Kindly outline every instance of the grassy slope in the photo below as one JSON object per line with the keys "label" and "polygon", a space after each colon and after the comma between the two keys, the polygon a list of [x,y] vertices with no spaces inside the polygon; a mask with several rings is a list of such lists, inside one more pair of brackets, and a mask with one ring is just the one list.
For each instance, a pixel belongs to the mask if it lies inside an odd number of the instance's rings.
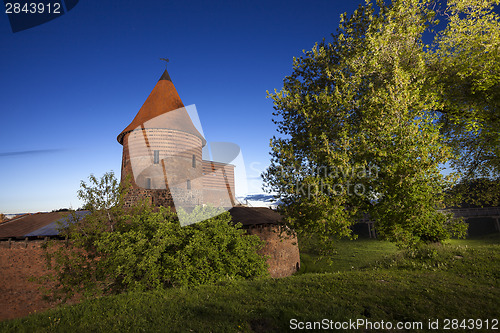
{"label": "grassy slope", "polygon": [[[454,241],[448,246],[431,248],[432,255],[418,259],[405,257],[390,244],[374,240],[362,240],[338,243],[338,252],[332,266],[313,262],[314,252],[304,253],[302,273],[285,279],[238,282],[221,285],[159,292],[127,294],[87,301],[77,305],[30,316],[26,318],[0,323],[0,331],[18,331],[22,332],[43,331],[77,332],[100,331],[241,332],[287,331],[292,318],[307,321],[321,320],[325,318],[336,321],[363,318],[373,321],[421,321],[427,324],[428,319],[440,318],[477,319],[500,318],[500,240],[498,236],[479,240]],[[322,266],[325,273],[318,273]]]}

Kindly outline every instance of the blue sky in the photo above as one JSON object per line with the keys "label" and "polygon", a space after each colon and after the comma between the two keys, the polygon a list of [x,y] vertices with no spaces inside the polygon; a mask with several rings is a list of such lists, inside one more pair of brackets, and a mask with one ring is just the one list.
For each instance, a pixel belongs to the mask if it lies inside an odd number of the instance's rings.
{"label": "blue sky", "polygon": [[[92,173],[99,176],[112,169],[119,178],[122,148],[115,138],[133,119],[164,70],[165,64],[158,58],[169,58],[168,70],[185,105],[195,104],[208,141],[227,141],[237,143],[242,150],[249,182],[249,192],[262,192],[256,179],[269,163],[269,140],[277,132],[272,120],[272,101],[266,98],[266,90],[280,89],[284,77],[292,72],[292,59],[335,31],[341,13],[354,11],[357,2],[319,0],[309,1],[116,1],[85,0],[62,16],[45,24],[13,34],[6,14],[0,14],[0,71],[1,75],[0,108],[3,129],[0,133],[0,212],[7,213],[46,211],[67,207],[77,208],[81,205],[76,196],[80,181]],[[10,154],[31,151],[37,153]]]}

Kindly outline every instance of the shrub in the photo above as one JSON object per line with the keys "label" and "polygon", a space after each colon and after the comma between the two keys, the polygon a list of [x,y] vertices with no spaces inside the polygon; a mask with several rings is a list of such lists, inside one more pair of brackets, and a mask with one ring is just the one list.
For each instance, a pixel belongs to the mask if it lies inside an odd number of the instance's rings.
{"label": "shrub", "polygon": [[474,255],[474,250],[465,246],[457,246],[449,244],[434,243],[430,244],[420,243],[412,248],[408,248],[393,255],[385,257],[383,260],[377,262],[371,266],[376,269],[381,268],[394,268],[408,270],[430,270],[435,271],[441,269],[452,269],[455,267],[460,266],[459,272],[462,267],[456,262],[469,261]]}
{"label": "shrub", "polygon": [[[87,201],[86,207],[90,208],[91,213],[81,220],[73,223],[61,233],[69,238],[68,246],[50,246],[53,242],[46,247],[47,261],[54,272],[51,277],[57,281],[56,286],[52,291],[52,296],[66,300],[76,293],[86,296],[94,296],[120,293],[126,291],[139,291],[214,283],[224,280],[235,280],[255,278],[268,275],[266,259],[257,253],[263,243],[257,236],[245,235],[240,224],[234,224],[229,213],[216,214],[211,207],[198,207],[191,214],[198,216],[212,210],[212,217],[202,222],[182,227],[174,213],[163,207],[156,209],[145,203],[141,203],[128,210],[123,209],[123,200],[117,197],[113,206],[102,205],[97,209]],[[100,186],[117,186],[116,182],[105,181],[99,182],[95,177],[90,179],[93,185],[83,187],[88,195],[90,187],[93,193],[113,193],[120,197],[127,192],[121,188],[104,191],[98,191]],[[105,174],[109,181],[114,175]],[[92,201],[103,203],[103,199]]]}
{"label": "shrub", "polygon": [[382,214],[385,218],[384,223],[376,223],[375,226],[380,237],[395,243],[399,248],[406,249],[418,248],[420,246],[425,244],[440,243],[453,237],[462,238],[466,237],[468,225],[460,218],[454,218],[452,213],[444,213],[429,207],[428,211],[422,211],[412,217],[408,223],[402,223],[402,218],[390,211]]}

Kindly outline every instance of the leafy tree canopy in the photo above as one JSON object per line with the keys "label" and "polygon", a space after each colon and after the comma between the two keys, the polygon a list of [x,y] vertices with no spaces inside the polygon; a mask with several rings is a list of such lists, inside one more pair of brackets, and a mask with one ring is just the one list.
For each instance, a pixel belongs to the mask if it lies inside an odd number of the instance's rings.
{"label": "leafy tree canopy", "polygon": [[[455,192],[472,204],[500,205],[498,197],[493,194],[500,192],[500,18],[494,9],[499,4],[498,0],[489,1],[481,0],[454,0],[449,2],[444,14],[448,24],[445,29],[436,35],[434,44],[427,54],[429,69],[429,76],[434,79],[434,89],[439,92],[440,107],[438,109],[442,126],[441,131],[447,142],[453,149],[454,157],[450,159],[450,165],[462,174],[461,184]],[[478,188],[490,188],[485,192],[479,192]]]}
{"label": "leafy tree canopy", "polygon": [[[499,19],[492,9],[498,0],[449,1],[446,8],[441,9],[431,0],[396,0],[387,6],[383,1],[369,2],[359,7],[350,17],[342,14],[340,26],[330,42],[322,41],[294,61],[292,74],[285,78],[283,89],[268,95],[274,102],[274,120],[281,136],[271,138],[272,156],[271,165],[263,175],[268,190],[277,194],[283,203],[282,210],[291,226],[300,233],[317,233],[327,240],[334,236],[351,236],[350,226],[367,212],[374,219],[379,235],[404,247],[424,242],[442,241],[454,235],[464,236],[466,225],[441,213],[438,208],[443,208],[444,193],[459,177],[460,173],[443,176],[441,166],[450,161],[463,175],[478,174],[480,164],[490,177],[498,174],[498,127],[489,126],[498,116]],[[433,45],[424,44],[423,33],[433,33],[438,13],[447,23],[446,29],[436,35]],[[477,151],[469,163],[469,151]],[[470,37],[478,31],[483,32],[477,37]]]}

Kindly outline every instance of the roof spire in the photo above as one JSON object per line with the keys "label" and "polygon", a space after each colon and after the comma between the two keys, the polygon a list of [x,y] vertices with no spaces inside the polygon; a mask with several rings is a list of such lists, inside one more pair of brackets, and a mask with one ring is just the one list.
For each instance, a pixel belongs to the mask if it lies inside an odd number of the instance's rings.
{"label": "roof spire", "polygon": [[167,80],[172,82],[172,81],[168,73],[167,69],[167,65],[169,61],[169,59],[167,58],[160,58],[160,60],[165,61],[165,70],[163,74],[162,75],[159,80]]}
{"label": "roof spire", "polygon": [[[179,96],[175,87],[166,69],[164,73],[153,89],[141,108],[131,123],[118,135],[117,139],[120,144],[123,144],[124,137],[130,132],[135,130],[144,128],[148,129],[153,127],[177,130],[195,135],[202,139],[203,147],[207,142],[195,127]],[[165,124],[156,125],[163,121],[168,118]],[[159,117],[172,111],[169,116]]]}
{"label": "roof spire", "polygon": [[167,65],[169,61],[169,59],[167,58],[161,58],[159,59],[166,62],[165,66],[166,66],[167,69]]}

